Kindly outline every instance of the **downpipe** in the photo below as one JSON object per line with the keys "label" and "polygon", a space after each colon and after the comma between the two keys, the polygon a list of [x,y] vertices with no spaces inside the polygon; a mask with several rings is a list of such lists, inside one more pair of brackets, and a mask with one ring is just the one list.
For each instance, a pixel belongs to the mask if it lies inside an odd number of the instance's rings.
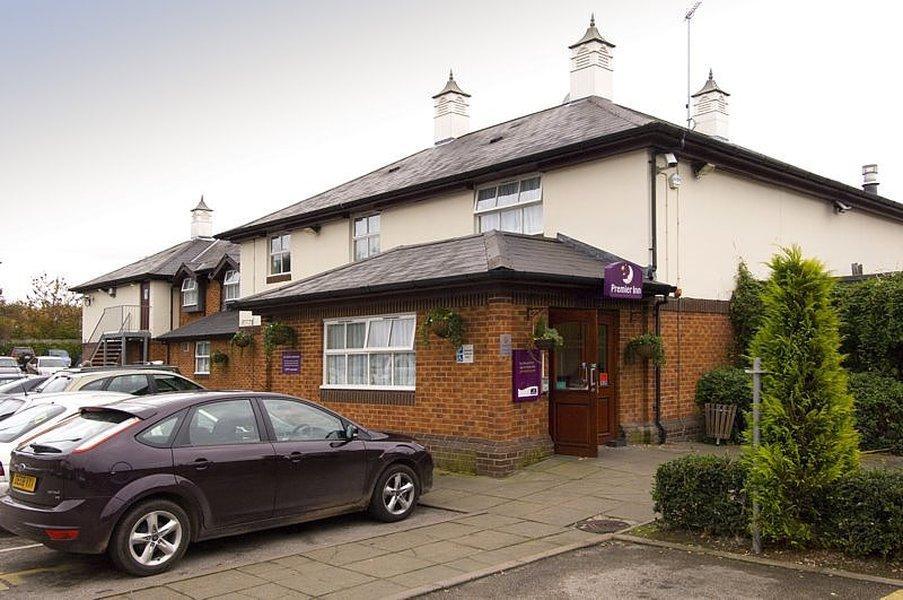
{"label": "downpipe", "polygon": [[[662,383],[661,378],[662,374],[660,365],[655,365],[655,386],[654,409],[654,423],[658,432],[658,443],[663,445],[666,441],[667,433],[661,421],[661,403]],[[655,332],[657,336],[661,336],[661,325],[660,312],[661,306],[668,303],[668,296],[664,296],[655,302],[654,307],[654,322]]]}

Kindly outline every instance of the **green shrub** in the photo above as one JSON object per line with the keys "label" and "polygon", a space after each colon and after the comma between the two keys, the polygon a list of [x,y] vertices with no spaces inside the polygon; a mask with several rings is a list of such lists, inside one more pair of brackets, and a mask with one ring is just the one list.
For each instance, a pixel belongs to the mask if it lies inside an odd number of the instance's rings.
{"label": "green shrub", "polygon": [[861,449],[887,449],[896,454],[903,454],[903,382],[889,377],[885,377],[872,373],[852,373],[849,379],[850,392],[854,399],[854,409],[857,429],[861,438],[860,445]]}
{"label": "green shrub", "polygon": [[690,455],[670,461],[660,466],[656,472],[653,493],[656,511],[661,512],[663,525],[667,528],[706,532],[717,535],[737,535],[746,533],[748,529],[748,518],[744,490],[744,470],[740,462],[729,458],[704,455]]}
{"label": "green shrub", "polygon": [[870,371],[897,378],[903,378],[903,272],[871,278],[859,282],[837,286],[834,296],[834,301],[841,318],[842,351],[848,356],[844,364],[853,371]]}
{"label": "green shrub", "polygon": [[742,368],[732,367],[719,367],[703,374],[697,382],[695,399],[700,411],[704,410],[704,405],[708,403],[717,404],[734,405],[738,407],[734,438],[737,439],[745,424],[745,414],[750,410],[752,393],[751,377]]}
{"label": "green shrub", "polygon": [[747,356],[750,343],[761,325],[764,312],[764,307],[761,297],[765,283],[754,278],[745,263],[742,259],[738,266],[738,271],[735,277],[735,288],[732,294],[729,309],[729,316],[734,334],[735,351],[744,363],[748,362]]}
{"label": "green shrub", "polygon": [[824,545],[834,547],[854,556],[878,555],[887,558],[903,558],[903,471],[886,469],[864,469],[844,476],[837,480],[828,493],[821,501],[823,506],[822,511],[826,516],[819,526],[819,538]]}
{"label": "green shrub", "polygon": [[833,281],[820,261],[803,258],[800,248],[794,247],[775,255],[769,263],[772,273],[762,297],[765,308],[764,320],[751,345],[751,355],[761,357],[764,370],[761,416],[761,446],[747,448],[744,455],[747,465],[747,491],[761,506],[759,525],[764,538],[801,546],[812,539],[814,525],[820,520],[815,501],[829,490],[835,480],[858,466],[858,435],[853,426],[852,399],[847,389],[847,376],[841,365],[837,316],[830,302]]}

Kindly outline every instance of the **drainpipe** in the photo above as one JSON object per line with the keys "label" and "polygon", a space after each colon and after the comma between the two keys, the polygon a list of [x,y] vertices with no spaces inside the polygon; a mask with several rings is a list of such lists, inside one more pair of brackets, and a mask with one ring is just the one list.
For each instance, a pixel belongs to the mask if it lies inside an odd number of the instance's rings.
{"label": "drainpipe", "polygon": [[[667,434],[665,429],[661,421],[661,366],[655,365],[655,387],[654,410],[654,422],[658,432],[658,443],[661,444],[665,443]],[[660,307],[668,302],[668,296],[666,295],[661,299],[656,301],[654,305],[654,323],[656,336],[661,334]]]}
{"label": "drainpipe", "polygon": [[657,270],[657,177],[658,173],[657,169],[656,160],[657,152],[653,149],[649,154],[650,176],[650,213],[651,227],[650,250],[650,267],[646,277],[651,280],[656,278]]}

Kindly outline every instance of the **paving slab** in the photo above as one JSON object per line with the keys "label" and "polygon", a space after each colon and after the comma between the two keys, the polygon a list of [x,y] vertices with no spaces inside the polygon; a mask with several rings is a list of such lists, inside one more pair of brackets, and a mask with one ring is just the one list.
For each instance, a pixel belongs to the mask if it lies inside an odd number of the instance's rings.
{"label": "paving slab", "polygon": [[396,595],[401,593],[411,588],[392,581],[382,579],[373,581],[369,583],[347,589],[327,595],[323,598],[330,600],[368,600]]}
{"label": "paving slab", "polygon": [[452,540],[453,542],[482,550],[493,550],[501,547],[514,545],[527,540],[525,537],[499,531],[485,530],[466,536]]}
{"label": "paving slab", "polygon": [[435,563],[415,556],[412,551],[398,553],[393,553],[349,564],[347,568],[375,577],[384,578],[390,578],[396,575],[425,568]]}
{"label": "paving slab", "polygon": [[195,600],[203,600],[224,594],[254,587],[267,583],[267,581],[256,576],[236,570],[232,570],[189,579],[169,584],[168,587]]}
{"label": "paving slab", "polygon": [[411,549],[410,551],[414,556],[437,564],[450,562],[470,555],[474,553],[473,547],[446,540],[438,541]]}

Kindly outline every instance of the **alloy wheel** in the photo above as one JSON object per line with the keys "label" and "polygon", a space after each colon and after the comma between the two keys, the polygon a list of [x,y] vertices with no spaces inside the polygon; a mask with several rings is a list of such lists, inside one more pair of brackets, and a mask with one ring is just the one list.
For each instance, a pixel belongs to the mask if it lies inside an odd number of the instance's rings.
{"label": "alloy wheel", "polygon": [[182,526],[178,519],[172,513],[165,511],[152,511],[139,519],[133,527],[129,535],[129,550],[132,558],[140,564],[146,566],[158,566],[168,561],[179,549],[182,542]]}
{"label": "alloy wheel", "polygon": [[413,481],[407,473],[401,472],[397,472],[389,477],[385,485],[383,492],[383,502],[388,512],[393,515],[399,515],[404,513],[409,509],[413,502],[415,494],[415,486]]}

